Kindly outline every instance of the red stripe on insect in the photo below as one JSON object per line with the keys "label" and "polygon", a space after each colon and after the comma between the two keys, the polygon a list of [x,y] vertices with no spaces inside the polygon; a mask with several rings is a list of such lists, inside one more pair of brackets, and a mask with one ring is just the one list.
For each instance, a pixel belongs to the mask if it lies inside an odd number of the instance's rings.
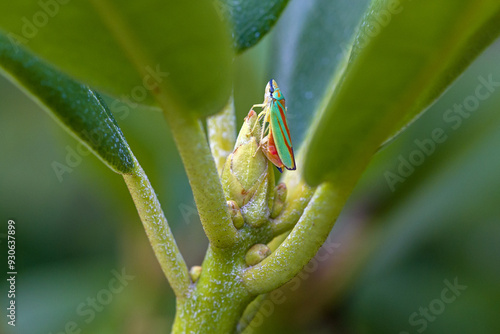
{"label": "red stripe on insect", "polygon": [[[280,112],[281,119],[283,120],[283,123],[285,127],[287,135],[289,135],[285,138],[287,138],[286,142],[290,141],[290,145],[291,145],[291,138],[288,126],[286,120],[286,116],[282,108],[281,109],[278,103],[278,108]],[[285,135],[284,132],[283,135]],[[281,125],[280,128],[281,130]],[[288,146],[288,142],[287,145]],[[290,147],[292,146],[289,146]]]}
{"label": "red stripe on insect", "polygon": [[[292,147],[293,146],[289,145],[287,140],[285,140],[285,145],[287,146],[288,150],[292,156],[292,153],[293,155]],[[278,122],[279,127],[281,132],[284,137],[285,135],[283,129],[280,122]],[[287,131],[288,135],[289,135],[288,129],[286,125],[285,126],[285,127]]]}

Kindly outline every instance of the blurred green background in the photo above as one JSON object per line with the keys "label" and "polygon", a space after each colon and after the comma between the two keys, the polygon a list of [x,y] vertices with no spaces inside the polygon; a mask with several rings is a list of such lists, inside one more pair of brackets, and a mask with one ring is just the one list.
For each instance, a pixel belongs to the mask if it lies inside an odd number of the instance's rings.
{"label": "blurred green background", "polygon": [[[429,110],[400,136],[377,154],[344,210],[319,258],[313,260],[300,276],[282,288],[284,296],[257,315],[259,321],[248,332],[260,333],[500,333],[500,265],[500,112],[500,89],[496,90],[456,127],[444,118],[448,110],[475,93],[481,77],[500,82],[499,42],[489,48]],[[173,295],[157,264],[129,194],[120,176],[112,172],[92,155],[81,156],[60,181],[53,168],[53,162],[66,164],[68,150],[76,150],[79,144],[37,106],[4,78],[0,78],[0,233],[1,263],[6,264],[6,227],[8,219],[16,220],[17,278],[17,326],[13,329],[2,320],[0,331],[7,333],[64,333],[73,322],[84,333],[168,333],[172,324],[175,307]],[[151,180],[184,256],[189,266],[200,264],[207,246],[181,162],[161,113],[149,110],[130,110],[115,115],[129,143]],[[294,146],[299,146],[312,115],[303,110],[313,110],[322,87],[303,87],[300,92],[287,90],[294,77],[291,72],[317,72],[329,76],[336,62],[326,57],[323,62],[293,61],[295,48],[282,49],[292,42],[283,39],[301,6],[288,6],[274,31],[254,48],[237,57],[234,78],[236,107],[239,125],[252,104],[261,102],[266,81],[275,78],[286,97]],[[396,175],[401,162],[422,151],[414,140],[429,141],[435,129],[443,129],[446,139],[420,161],[403,181],[391,184],[387,180],[388,171]],[[122,270],[133,277],[119,293],[108,294],[110,281]],[[443,302],[450,294],[442,291],[456,281],[463,287],[452,302]],[[4,278],[0,284],[0,301],[5,315],[7,284]],[[347,44],[351,33],[341,31]],[[286,67],[296,63],[301,65],[293,69]],[[326,21],[324,30],[331,29]]]}

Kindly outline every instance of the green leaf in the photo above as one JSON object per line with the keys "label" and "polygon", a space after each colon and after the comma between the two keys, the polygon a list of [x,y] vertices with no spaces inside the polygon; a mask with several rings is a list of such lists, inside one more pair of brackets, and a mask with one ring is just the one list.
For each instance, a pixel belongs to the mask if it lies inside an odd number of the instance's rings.
{"label": "green leaf", "polygon": [[237,51],[241,52],[251,47],[256,44],[269,32],[276,22],[287,4],[289,0],[270,0],[266,1],[254,0],[216,0],[220,14],[228,18],[232,26],[233,43]]}
{"label": "green leaf", "polygon": [[96,155],[114,171],[120,173],[130,173],[134,167],[134,158],[124,137],[113,116],[99,95],[87,86],[79,83],[59,72],[24,49],[12,43],[4,34],[0,33],[0,68],[6,72],[7,76],[54,117],[66,130],[89,147]]}
{"label": "green leaf", "polygon": [[305,178],[312,186],[326,180],[337,182],[352,181],[353,175],[359,176],[380,145],[432,102],[456,78],[478,53],[494,40],[500,31],[500,2],[493,0],[441,0],[401,1],[383,0],[374,2],[364,19],[348,64],[322,115],[317,119],[306,157]]}
{"label": "green leaf", "polygon": [[[461,300],[462,308],[450,310],[449,319],[433,323],[432,333],[447,333],[452,323],[461,328],[471,328],[472,333],[477,325],[477,317],[472,318],[462,315],[496,308],[490,305],[491,295],[500,295],[500,272],[495,265],[498,261],[500,233],[498,222],[498,199],[500,195],[500,158],[498,146],[500,139],[500,114],[497,109],[500,104],[500,92],[498,88],[460,123],[450,123],[448,118],[443,117],[453,105],[473,94],[480,83],[477,79],[491,72],[494,78],[500,78],[498,59],[499,43],[473,64],[473,71],[467,71],[426,114],[421,117],[403,134],[397,138],[398,149],[384,159],[388,165],[373,173],[369,185],[380,184],[373,200],[386,209],[377,209],[375,217],[368,222],[369,230],[363,230],[368,239],[358,240],[359,244],[370,245],[364,253],[371,255],[363,261],[364,270],[352,289],[356,297],[347,299],[354,302],[353,314],[358,315],[361,322],[374,333],[389,333],[408,328],[408,317],[415,309],[415,305],[428,305],[445,278],[452,280],[456,277],[461,281],[478,288],[468,290],[467,295],[473,302]],[[423,151],[415,145],[415,140],[432,142],[431,133],[437,128],[445,130],[446,142],[433,143],[432,151],[425,152],[425,161],[417,166],[409,166],[415,170],[405,178],[403,183],[397,183],[393,193],[388,197],[379,190],[390,192],[384,173],[388,170],[397,174],[402,158],[408,162],[410,154]],[[496,333],[500,327],[500,322],[495,312],[486,313],[482,322],[485,327]],[[370,319],[366,319],[380,303],[389,306]],[[395,319],[401,318],[400,322],[385,324],[377,320],[389,315]],[[401,295],[396,304],[392,296],[384,295],[388,290],[394,295]],[[410,289],[415,293],[405,294]],[[425,284],[420,283],[424,276]]]}
{"label": "green leaf", "polygon": [[0,2],[0,27],[9,33],[9,37],[25,44],[32,50],[67,73],[107,93],[134,103],[155,105],[153,94],[160,94],[173,109],[185,112],[194,112],[198,115],[208,115],[219,111],[227,101],[230,91],[232,56],[231,41],[225,25],[217,14],[215,6],[210,0],[186,1],[164,0],[147,0],[143,1],[121,0],[67,1],[60,0],[34,1],[23,0],[10,3]]}
{"label": "green leaf", "polygon": [[270,60],[272,77],[276,80],[286,98],[287,116],[294,145],[297,147],[316,113],[322,97],[335,74],[336,66],[348,56],[351,46],[354,32],[368,4],[368,0],[313,0],[292,2],[276,26],[272,34],[273,38]]}

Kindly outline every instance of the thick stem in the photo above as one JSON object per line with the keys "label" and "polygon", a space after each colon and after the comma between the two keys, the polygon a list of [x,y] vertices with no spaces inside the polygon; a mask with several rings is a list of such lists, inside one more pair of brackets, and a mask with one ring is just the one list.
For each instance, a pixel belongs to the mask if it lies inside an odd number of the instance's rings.
{"label": "thick stem", "polygon": [[176,244],[175,240],[153,189],[146,175],[141,167],[136,160],[136,167],[132,174],[124,174],[123,177],[128,187],[150,242],[152,246],[158,261],[172,288],[176,296],[180,299],[185,298],[190,282],[187,267],[181,254]]}
{"label": "thick stem", "polygon": [[257,265],[246,270],[243,276],[244,283],[250,293],[257,295],[269,292],[281,286],[294,277],[314,256],[328,236],[350,192],[352,185],[338,188],[329,183],[324,183],[318,187],[314,195],[297,224],[285,241],[267,258]]}
{"label": "thick stem", "polygon": [[244,251],[216,250],[209,248],[203,266],[201,275],[188,299],[178,301],[175,321],[173,327],[172,333],[195,333],[199,334],[226,333],[233,333],[239,320],[247,305],[253,298],[244,287],[240,276],[245,264],[243,260]]}
{"label": "thick stem", "polygon": [[[198,210],[201,222],[211,245],[218,248],[227,248],[233,246],[237,239],[237,231],[233,224],[228,210],[226,201],[215,164],[204,132],[200,121],[187,115],[179,115],[174,111],[165,112],[169,108],[169,104],[165,103],[164,109],[164,114],[174,137],[176,144],[181,156],[193,193]],[[162,96],[158,95],[158,101],[163,101]]]}
{"label": "thick stem", "polygon": [[257,228],[246,226],[239,231],[242,235],[241,242],[238,246],[230,249],[222,249],[209,246],[202,265],[201,275],[194,285],[192,285],[187,298],[177,301],[177,311],[172,333],[205,333],[209,334],[216,333],[234,333],[238,323],[246,307],[255,298],[244,286],[242,276],[248,266],[245,261],[245,256],[248,250],[255,244],[269,242],[272,238],[272,232],[270,226],[264,226]]}

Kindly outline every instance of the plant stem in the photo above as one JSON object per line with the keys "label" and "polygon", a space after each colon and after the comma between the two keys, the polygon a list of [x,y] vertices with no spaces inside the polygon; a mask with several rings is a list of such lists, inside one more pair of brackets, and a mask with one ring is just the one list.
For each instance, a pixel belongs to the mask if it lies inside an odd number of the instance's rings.
{"label": "plant stem", "polygon": [[280,245],[278,249],[260,263],[246,270],[243,276],[244,283],[250,293],[258,295],[269,292],[279,287],[294,277],[315,255],[328,236],[353,186],[337,188],[330,183],[322,183],[317,189],[299,221],[285,241]]}
{"label": "plant stem", "polygon": [[233,246],[237,239],[237,231],[233,224],[227,208],[227,204],[216,167],[204,132],[200,121],[193,116],[181,115],[177,112],[170,109],[172,105],[161,95],[155,95],[161,105],[179,151],[192,189],[202,225],[211,245],[218,248],[227,248]]}
{"label": "plant stem", "polygon": [[158,261],[174,292],[178,299],[182,299],[186,297],[190,283],[187,267],[181,254],[177,246],[174,238],[156,195],[145,173],[136,160],[136,167],[132,174],[124,174],[123,176],[131,194],[147,235],[152,246]]}
{"label": "plant stem", "polygon": [[245,264],[243,259],[245,250],[240,249],[236,251],[216,249],[210,247],[205,258],[201,275],[188,299],[178,301],[175,321],[171,332],[176,334],[193,333],[202,334],[223,333],[233,333],[244,309],[253,298],[244,287],[240,276]]}
{"label": "plant stem", "polygon": [[210,147],[212,153],[216,164],[219,175],[221,175],[226,160],[230,153],[232,153],[236,139],[236,120],[233,97],[231,96],[225,108],[219,113],[207,118],[207,124]]}

